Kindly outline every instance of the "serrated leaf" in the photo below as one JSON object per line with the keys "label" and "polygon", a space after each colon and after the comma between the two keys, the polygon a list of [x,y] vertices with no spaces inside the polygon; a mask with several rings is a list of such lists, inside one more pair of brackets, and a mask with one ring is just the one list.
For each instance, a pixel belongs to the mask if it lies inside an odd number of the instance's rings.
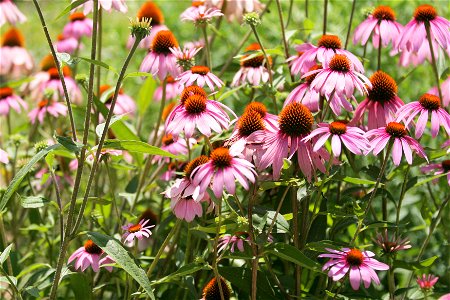
{"label": "serrated leaf", "polygon": [[22,207],[27,208],[39,208],[45,206],[45,204],[49,203],[50,201],[44,197],[42,196],[30,196],[26,197],[21,197],[21,203]]}
{"label": "serrated leaf", "polygon": [[8,257],[10,252],[13,245],[14,244],[11,244],[8,246],[1,252],[0,257],[0,265],[1,265],[5,262]]}
{"label": "serrated leaf", "polygon": [[163,156],[167,157],[176,158],[177,156],[173,154],[163,150],[160,148],[153,146],[141,141],[119,140],[106,140],[103,147],[104,148],[120,150],[125,150],[131,152],[145,153],[146,154]]}
{"label": "serrated leaf", "polygon": [[100,233],[94,232],[88,232],[88,234],[94,242],[97,245],[104,251],[122,268],[131,276],[135,279],[146,292],[149,297],[153,300],[155,299],[150,282],[144,270],[137,265],[126,249],[122,246],[120,242],[109,236]]}
{"label": "serrated leaf", "polygon": [[320,272],[320,265],[309,258],[298,249],[290,245],[282,243],[276,243],[276,244],[268,246],[264,252],[269,253],[279,257],[280,258],[289,261],[306,268],[315,271]]}

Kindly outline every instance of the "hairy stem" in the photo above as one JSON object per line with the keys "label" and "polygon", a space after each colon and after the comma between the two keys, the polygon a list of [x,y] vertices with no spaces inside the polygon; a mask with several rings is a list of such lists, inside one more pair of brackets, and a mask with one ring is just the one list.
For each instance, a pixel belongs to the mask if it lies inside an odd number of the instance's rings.
{"label": "hairy stem", "polygon": [[[280,0],[276,0],[278,12],[278,16],[280,21],[282,36],[284,47],[285,54],[285,58],[286,60],[289,59],[289,51],[288,44],[285,32],[285,28],[283,18],[282,10],[280,2]],[[291,81],[294,82],[294,76],[290,72]]]}
{"label": "hairy stem", "polygon": [[440,84],[439,75],[435,54],[433,47],[432,38],[431,40],[430,24],[427,22],[425,22],[425,25],[427,36],[428,41],[431,54],[432,64],[433,73],[434,73],[438,91],[440,100],[441,102],[441,106],[443,106],[443,96]]}

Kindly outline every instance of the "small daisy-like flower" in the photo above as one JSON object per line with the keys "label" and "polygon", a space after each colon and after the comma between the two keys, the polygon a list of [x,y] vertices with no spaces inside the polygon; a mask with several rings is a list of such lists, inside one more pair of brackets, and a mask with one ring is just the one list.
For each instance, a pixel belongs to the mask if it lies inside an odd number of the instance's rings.
{"label": "small daisy-like flower", "polygon": [[368,93],[366,87],[367,85],[370,89],[372,86],[368,78],[355,70],[351,60],[345,55],[341,54],[337,54],[332,57],[330,61],[324,63],[323,69],[314,70],[303,75],[303,78],[315,74],[317,75],[312,81],[310,85],[311,89],[325,96],[333,112],[337,115],[341,115],[341,107],[348,111],[353,111],[353,106],[348,101],[347,99],[354,99],[353,95],[355,88],[363,95]]}
{"label": "small daisy-like flower", "polygon": [[353,41],[354,45],[361,41],[361,45],[365,45],[372,34],[372,41],[374,48],[378,48],[380,39],[383,47],[386,47],[390,43],[395,43],[404,27],[399,23],[395,21],[396,19],[395,12],[388,6],[381,5],[374,9],[374,10],[355,30]]}
{"label": "small daisy-like flower", "polygon": [[8,115],[10,111],[11,108],[15,110],[16,112],[20,113],[21,111],[21,107],[25,109],[25,111],[28,107],[27,104],[22,98],[15,94],[13,89],[9,87],[1,87],[0,90],[0,115]]}
{"label": "small daisy-like flower", "polygon": [[229,286],[225,280],[221,277],[220,278],[220,288],[216,278],[217,277],[213,277],[204,288],[202,296],[203,296],[201,300],[210,300],[221,299],[221,296],[220,289],[222,290],[223,299],[225,300],[229,300],[231,295],[231,290]]}
{"label": "small daisy-like flower", "polygon": [[[450,105],[450,74],[445,81],[441,84],[442,95],[443,99],[441,99],[444,107],[449,107]],[[426,93],[434,95],[439,96],[439,93],[437,87],[433,87]]]}
{"label": "small daisy-like flower", "polygon": [[[196,94],[188,96],[185,100],[181,96],[181,103],[176,107],[173,110],[167,118],[165,125],[166,133],[177,136],[184,132],[186,138],[192,137],[196,128],[201,133],[209,137],[212,133],[212,131],[220,133],[229,127],[230,119],[228,115],[224,110],[225,109],[231,112],[230,109],[221,103],[213,100],[209,100],[203,95]],[[200,87],[196,87],[197,89],[201,89]]]}
{"label": "small daisy-like flower", "polygon": [[242,23],[243,17],[246,13],[255,12],[260,12],[264,10],[265,5],[258,0],[239,0],[227,1],[226,5],[224,5],[225,0],[206,0],[204,4],[208,7],[219,7],[225,10],[223,12],[230,23],[235,20]]}
{"label": "small daisy-like flower", "polygon": [[[101,9],[108,11],[106,12],[111,12],[112,10],[113,9],[122,13],[126,13],[128,10],[125,0],[101,0],[99,1],[98,2],[98,8]],[[80,6],[83,7],[83,13],[86,15],[93,11],[93,6],[94,2],[93,0],[89,0]],[[72,0],[72,3],[76,1],[77,0]]]}
{"label": "small daisy-like flower", "polygon": [[[269,79],[269,72],[267,68],[267,63],[272,64],[270,56],[269,58],[269,62],[266,62],[263,54],[253,55],[243,55],[240,62],[241,67],[235,75],[231,84],[231,86],[238,86],[246,82],[247,82],[253,86],[258,86],[261,82],[266,83]],[[253,43],[246,48],[244,52],[252,51],[256,51],[262,49],[258,43]]]}
{"label": "small daisy-like flower", "polygon": [[9,162],[8,153],[2,149],[0,149],[0,162],[4,164],[8,164]]}
{"label": "small daisy-like flower", "polygon": [[378,286],[380,282],[375,270],[388,270],[389,266],[372,258],[376,255],[370,251],[361,251],[357,249],[344,248],[341,250],[337,250],[326,248],[329,253],[319,255],[319,257],[331,258],[328,262],[324,264],[322,270],[329,269],[328,276],[332,277],[333,281],[338,281],[344,277],[348,272],[351,286],[354,290],[358,290],[360,286],[361,282],[363,282],[365,288],[368,288],[373,280]]}
{"label": "small daisy-like flower", "polygon": [[211,152],[209,161],[193,170],[191,177],[193,184],[197,186],[193,196],[204,193],[210,184],[212,184],[212,190],[217,198],[221,198],[224,190],[226,189],[229,193],[234,195],[236,191],[236,179],[247,191],[249,188],[249,182],[255,183],[256,175],[253,164],[244,159],[242,152],[245,147],[245,143],[241,142],[242,143],[235,143],[229,148],[220,147],[215,149]]}
{"label": "small daisy-like flower", "polygon": [[[311,112],[315,112],[319,111],[319,106],[320,94],[316,91],[310,88],[311,83],[316,77],[317,73],[308,76],[304,78],[304,83],[301,83],[295,88],[290,92],[285,101],[283,107],[284,107],[292,103],[301,103],[310,109]],[[308,72],[321,69],[323,67],[319,65],[316,65],[310,68]]]}
{"label": "small daisy-like flower", "polygon": [[11,24],[11,25],[15,25],[18,23],[22,23],[26,21],[27,19],[25,15],[19,10],[12,0],[3,0],[1,1],[0,2],[0,27],[4,25],[7,22]]}
{"label": "small daisy-like flower", "polygon": [[[368,129],[377,129],[394,120],[394,116],[398,109],[404,105],[403,101],[396,95],[398,90],[397,85],[394,79],[383,71],[376,71],[370,78],[371,88],[368,88],[368,95],[357,107],[351,124],[360,124],[358,123],[367,124]],[[365,118],[364,116],[367,112],[367,123],[363,121]]]}
{"label": "small daisy-like flower", "polygon": [[93,26],[93,21],[85,16],[85,14],[78,12],[72,13],[69,18],[70,22],[66,24],[63,30],[63,34],[67,37],[73,37],[78,40],[84,36],[88,37],[92,36]]}
{"label": "small daisy-like flower", "polygon": [[164,80],[169,75],[176,77],[180,72],[175,55],[170,51],[170,48],[178,47],[178,43],[175,37],[171,31],[167,30],[160,30],[155,36],[152,42],[151,51],[150,49],[148,53],[142,62],[140,68],[140,72],[147,72],[151,73],[153,77],[157,76],[160,80]]}
{"label": "small daisy-like flower", "polygon": [[[450,160],[445,160],[440,163],[436,163],[430,164],[426,166],[421,167],[421,171],[424,173],[433,172],[433,175],[447,174],[447,179],[449,186],[450,184]],[[436,179],[432,182],[436,182],[439,180],[437,179]]]}
{"label": "small daisy-like flower", "polygon": [[11,76],[14,78],[25,75],[29,74],[31,72],[34,65],[33,60],[31,56],[24,46],[25,44],[24,38],[22,34],[18,29],[14,28],[9,28],[3,35],[1,43],[0,54],[0,75]]}
{"label": "small daisy-like flower", "polygon": [[338,36],[332,35],[324,35],[319,39],[317,47],[309,43],[295,46],[295,50],[299,53],[303,53],[300,56],[296,55],[288,59],[291,66],[291,73],[294,75],[301,74],[301,75],[305,74],[308,70],[319,62],[320,64],[324,65],[332,59],[335,54],[345,55],[350,61],[356,71],[360,73],[364,73],[364,67],[357,57],[347,50],[342,49],[342,43]]}
{"label": "small daisy-like flower", "polygon": [[150,230],[152,228],[156,226],[154,225],[147,224],[151,221],[147,220],[143,220],[145,219],[139,221],[139,223],[135,224],[130,223],[121,227],[125,231],[121,238],[124,240],[124,244],[128,246],[133,245],[134,241],[135,238],[139,240],[146,239],[144,238],[149,238],[152,234]]}
{"label": "small daisy-like flower", "polygon": [[[179,94],[178,87],[178,81],[173,78],[172,76],[168,76],[166,79],[166,100],[168,99],[172,99],[176,98]],[[163,90],[162,88],[162,84],[160,84],[155,90],[153,97],[153,100],[160,102],[162,99]]]}
{"label": "small daisy-like flower", "polygon": [[195,62],[194,56],[203,48],[201,47],[187,47],[186,44],[182,50],[180,47],[172,48],[170,48],[170,50],[175,56],[177,60],[177,64],[185,71],[189,69],[194,66]]}
{"label": "small daisy-like flower", "polygon": [[215,17],[219,17],[223,15],[223,14],[219,9],[213,8],[208,8],[203,5],[199,5],[201,6],[192,6],[184,11],[180,16],[181,21],[191,21],[196,25],[200,25],[208,23]]}
{"label": "small daisy-like flower", "polygon": [[57,41],[55,46],[57,51],[66,53],[70,54],[74,54],[75,50],[82,46],[79,40],[73,37],[67,37],[63,35],[65,34],[59,34],[57,38]]}
{"label": "small daisy-like flower", "polygon": [[44,121],[44,117],[48,114],[57,117],[60,115],[65,116],[67,113],[67,107],[64,105],[58,102],[54,101],[50,99],[44,99],[38,103],[38,107],[34,109],[28,113],[28,117],[33,125],[37,119],[41,125]]}
{"label": "small daisy-like flower", "polygon": [[415,11],[413,19],[406,25],[398,40],[397,47],[401,50],[405,49],[409,51],[417,53],[422,46],[429,47],[428,43],[426,27],[429,27],[430,35],[431,40],[439,44],[439,46],[448,51],[450,47],[450,36],[448,28],[450,27],[450,22],[446,19],[438,15],[436,10],[433,6],[426,4],[417,7]]}
{"label": "small daisy-like flower", "polygon": [[193,85],[196,83],[198,86],[202,87],[206,84],[212,92],[216,87],[219,89],[224,85],[223,81],[218,78],[217,76],[210,72],[210,69],[206,66],[192,66],[191,69],[179,75],[180,76],[176,79],[179,84],[179,91],[182,91],[185,87]]}
{"label": "small daisy-like flower", "polygon": [[[133,115],[136,109],[136,105],[133,99],[128,95],[124,93],[123,89],[120,89],[119,92],[114,109],[114,114],[120,115],[125,114],[129,114]],[[111,103],[113,99],[114,87],[107,85],[101,85],[100,88],[100,96],[105,95],[108,97],[104,99],[101,98],[108,109],[111,107]]]}
{"label": "small daisy-like flower", "polygon": [[[76,259],[75,265],[75,269],[81,269],[81,271],[86,271],[87,267],[91,266],[94,272],[98,272],[101,265],[115,262],[108,256],[102,259],[101,258],[102,254],[104,253],[102,249],[98,246],[91,240],[87,240],[83,247],[78,248],[68,259],[68,263],[70,263]],[[107,271],[112,271],[112,267],[106,267]]]}
{"label": "small daisy-like flower", "polygon": [[416,115],[420,114],[415,127],[415,137],[419,139],[422,135],[427,124],[429,114],[431,119],[431,133],[433,138],[437,136],[440,126],[443,126],[447,133],[450,134],[450,116],[447,111],[440,107],[440,100],[438,96],[429,94],[425,94],[417,101],[409,103],[400,108],[397,112],[397,121],[403,120],[406,126],[413,120]]}
{"label": "small daisy-like flower", "polygon": [[431,290],[436,283],[438,281],[439,277],[429,274],[428,275],[424,274],[421,275],[423,276],[418,276],[416,280],[419,286],[422,290]]}
{"label": "small daisy-like flower", "polygon": [[369,142],[364,136],[365,132],[362,130],[356,127],[347,126],[345,121],[335,121],[329,124],[323,123],[318,124],[318,128],[312,131],[308,136],[303,139],[303,141],[308,141],[315,137],[322,136],[316,140],[313,151],[317,151],[322,148],[326,141],[331,137],[331,142],[332,152],[335,157],[339,157],[341,153],[342,144],[353,153],[357,155],[363,155],[369,148]]}
{"label": "small daisy-like flower", "polygon": [[227,234],[222,236],[219,240],[218,247],[218,252],[224,251],[228,246],[230,246],[230,250],[233,254],[235,250],[236,245],[238,247],[237,248],[240,252],[244,252],[244,242],[248,243],[250,240],[249,234],[246,232],[237,232],[233,235]]}
{"label": "small daisy-like flower", "polygon": [[[54,92],[52,97],[54,101],[64,101],[64,89],[60,80],[58,69],[55,66],[47,71],[48,75],[47,80],[42,82],[41,84],[32,95],[37,98],[42,98],[47,90],[53,90]],[[82,103],[82,94],[75,80],[71,76],[71,70],[67,65],[62,67],[63,76],[65,81],[68,94],[70,99],[73,103],[80,104]]]}
{"label": "small daisy-like flower", "polygon": [[412,247],[408,238],[403,239],[395,234],[393,235],[392,239],[389,238],[387,229],[385,229],[383,233],[377,233],[377,234],[376,238],[372,240],[381,248],[384,254],[392,254],[397,252],[397,251],[410,249]]}
{"label": "small daisy-like flower", "polygon": [[389,142],[393,141],[392,156],[393,161],[396,166],[399,165],[404,152],[408,164],[412,164],[412,149],[419,156],[428,160],[423,148],[418,142],[409,136],[404,125],[396,122],[390,122],[384,127],[368,131],[365,136],[369,139],[371,146],[367,153],[372,152],[374,155],[378,155],[386,146]]}

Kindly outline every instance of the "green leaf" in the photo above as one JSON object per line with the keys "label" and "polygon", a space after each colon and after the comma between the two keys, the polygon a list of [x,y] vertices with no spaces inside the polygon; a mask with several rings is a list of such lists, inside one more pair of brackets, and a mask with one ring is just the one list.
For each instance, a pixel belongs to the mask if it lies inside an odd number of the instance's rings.
{"label": "green leaf", "polygon": [[18,188],[23,179],[31,170],[34,165],[35,164],[50,152],[60,147],[61,145],[57,144],[48,147],[42,150],[33,156],[31,160],[23,167],[17,173],[9,185],[0,202],[0,212],[4,209],[9,200],[13,194]]}
{"label": "green leaf", "polygon": [[111,237],[100,233],[94,232],[88,232],[89,235],[96,245],[97,245],[104,251],[121,267],[138,282],[141,286],[146,292],[149,297],[153,300],[155,299],[150,282],[144,270],[137,265],[126,249],[124,249],[120,242]]}
{"label": "green leaf", "polygon": [[[343,178],[342,179],[342,180],[349,183],[358,184],[363,184],[374,185],[377,183],[374,181],[358,178],[356,178],[347,176]],[[382,184],[379,185],[382,186]],[[338,177],[337,179],[339,179]]]}
{"label": "green leaf", "polygon": [[101,61],[89,59],[90,58],[81,57],[77,57],[82,60],[93,64],[104,68],[113,72],[117,75],[118,75],[118,73],[116,69],[109,65]]}
{"label": "green leaf", "polygon": [[30,295],[36,298],[39,298],[40,296],[39,291],[40,290],[33,286],[29,286],[24,289],[25,293],[26,292]]}
{"label": "green leaf", "polygon": [[141,141],[119,140],[106,140],[103,147],[104,148],[122,150],[126,150],[130,152],[134,152],[143,153],[154,155],[164,156],[172,158],[177,158],[177,156],[172,154],[157,147],[149,145],[149,144]]}
{"label": "green leaf", "polygon": [[151,77],[148,77],[140,88],[137,99],[137,105],[138,109],[137,110],[140,115],[143,116],[147,110],[149,106],[152,101],[154,93],[157,87],[156,81]]}
{"label": "green leaf", "polygon": [[394,266],[395,268],[399,268],[416,271],[424,269],[430,267],[435,261],[438,257],[439,256],[434,256],[419,262],[408,262],[399,260],[395,260],[394,262]]}
{"label": "green leaf", "polygon": [[440,174],[433,176],[429,177],[426,179],[420,181],[415,184],[412,188],[418,187],[426,183],[434,180],[444,176],[447,176],[447,173],[442,173],[444,174]]}
{"label": "green leaf", "polygon": [[[98,137],[101,137],[103,133],[106,123],[107,122],[103,122],[103,123],[98,124],[96,128],[96,133]],[[122,119],[125,116],[121,115],[113,115],[110,121],[109,127],[110,126],[111,128],[111,125]]]}
{"label": "green leaf", "polygon": [[89,279],[87,275],[83,273],[73,273],[69,275],[70,283],[70,285],[75,297],[75,299],[85,299],[87,300],[92,299],[92,289],[90,286]]}
{"label": "green leaf", "polygon": [[56,139],[58,142],[60,144],[70,151],[76,153],[81,152],[79,151],[83,148],[83,144],[79,142],[73,141],[72,138],[68,137],[60,136],[56,136]]}
{"label": "green leaf", "polygon": [[182,277],[196,272],[200,270],[204,270],[209,269],[205,264],[191,263],[182,267],[175,272],[158,280],[152,284],[159,284],[168,281],[176,279],[178,279],[178,277]]}
{"label": "green leaf", "polygon": [[50,202],[49,200],[42,196],[30,196],[26,197],[22,197],[21,199],[21,203],[22,207],[27,208],[39,208],[45,206],[45,204]]}
{"label": "green leaf", "polygon": [[238,91],[244,87],[244,85],[240,86],[239,86],[233,89],[231,89],[227,91],[222,93],[217,100],[219,102],[227,98],[232,95],[237,93]]}
{"label": "green leaf", "polygon": [[8,257],[10,252],[13,245],[14,244],[11,244],[8,246],[1,252],[0,257],[0,265],[1,265],[5,262]]}
{"label": "green leaf", "polygon": [[276,244],[268,246],[264,252],[269,253],[279,257],[280,258],[289,261],[306,268],[315,271],[320,272],[320,265],[309,258],[298,249],[290,245],[282,243],[276,243]]}
{"label": "green leaf", "polygon": [[59,19],[70,12],[72,10],[83,4],[89,0],[77,0],[69,5],[57,16],[55,20],[57,20]]}
{"label": "green leaf", "polygon": [[152,74],[147,72],[133,72],[129,73],[124,76],[124,81],[126,78],[139,77],[148,77],[152,76]]}

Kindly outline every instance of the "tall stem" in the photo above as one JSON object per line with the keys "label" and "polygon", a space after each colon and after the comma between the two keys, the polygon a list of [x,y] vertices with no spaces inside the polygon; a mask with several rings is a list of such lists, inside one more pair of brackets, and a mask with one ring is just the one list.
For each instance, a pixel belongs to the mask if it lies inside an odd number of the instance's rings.
{"label": "tall stem", "polygon": [[408,174],[410,170],[411,166],[408,164],[407,168],[405,172],[401,192],[399,199],[398,204],[396,208],[396,226],[397,224],[396,230],[398,236],[399,227],[398,227],[400,219],[400,212],[402,204],[406,191],[406,187],[408,179]]}
{"label": "tall stem", "polygon": [[223,291],[221,278],[219,273],[218,270],[218,244],[220,232],[221,224],[222,203],[222,199],[219,199],[218,210],[218,223],[216,229],[216,233],[214,241],[214,254],[213,259],[212,266],[219,289],[220,297],[221,300],[225,300]]}
{"label": "tall stem", "polygon": [[[297,189],[295,188],[291,188],[291,199],[292,203],[293,221],[293,239],[294,245],[298,250],[300,245],[299,242],[298,213],[299,209],[298,208]],[[295,267],[294,278],[295,276],[295,295],[300,298],[300,291],[301,293],[300,284],[301,279],[300,276],[300,266],[296,264]]]}
{"label": "tall stem", "polygon": [[327,30],[327,18],[328,4],[328,0],[324,0],[324,8],[323,25],[323,35],[325,35]]}
{"label": "tall stem", "polygon": [[206,30],[207,25],[205,24],[201,26],[204,39],[205,45],[206,56],[208,68],[209,68],[212,73],[212,65],[211,56],[210,45],[208,39],[207,32],[207,28]]}
{"label": "tall stem", "polygon": [[307,0],[305,0],[305,17],[308,18],[309,16],[309,1]]}
{"label": "tall stem", "polygon": [[[286,60],[289,59],[289,50],[286,36],[285,31],[285,27],[283,19],[282,9],[281,7],[280,0],[276,0],[278,12],[279,19],[280,21],[282,36],[284,46],[285,56]],[[290,75],[292,83],[295,79],[291,72]]]}
{"label": "tall stem", "polygon": [[258,260],[259,260],[258,253],[258,247],[255,241],[253,226],[253,208],[255,199],[257,192],[257,186],[255,182],[252,189],[252,194],[250,199],[248,203],[248,214],[249,230],[249,234],[252,251],[253,255],[252,264],[252,278],[251,299],[256,300],[257,294],[257,282]]}
{"label": "tall stem", "polygon": [[379,35],[378,48],[378,54],[377,65],[377,69],[378,71],[381,70],[381,61],[382,51],[382,47],[381,34]]}
{"label": "tall stem", "polygon": [[430,25],[428,22],[424,22],[425,25],[427,36],[428,41],[431,54],[432,64],[432,68],[434,73],[437,86],[440,100],[441,102],[441,106],[445,106],[443,104],[443,96],[442,91],[440,86],[439,73],[437,68],[437,64],[435,54],[431,37],[430,29]]}
{"label": "tall stem", "polygon": [[355,8],[356,4],[356,0],[353,0],[352,2],[352,6],[348,28],[346,37],[344,49],[347,49],[348,44],[351,32],[352,27],[352,23],[354,15]]}

